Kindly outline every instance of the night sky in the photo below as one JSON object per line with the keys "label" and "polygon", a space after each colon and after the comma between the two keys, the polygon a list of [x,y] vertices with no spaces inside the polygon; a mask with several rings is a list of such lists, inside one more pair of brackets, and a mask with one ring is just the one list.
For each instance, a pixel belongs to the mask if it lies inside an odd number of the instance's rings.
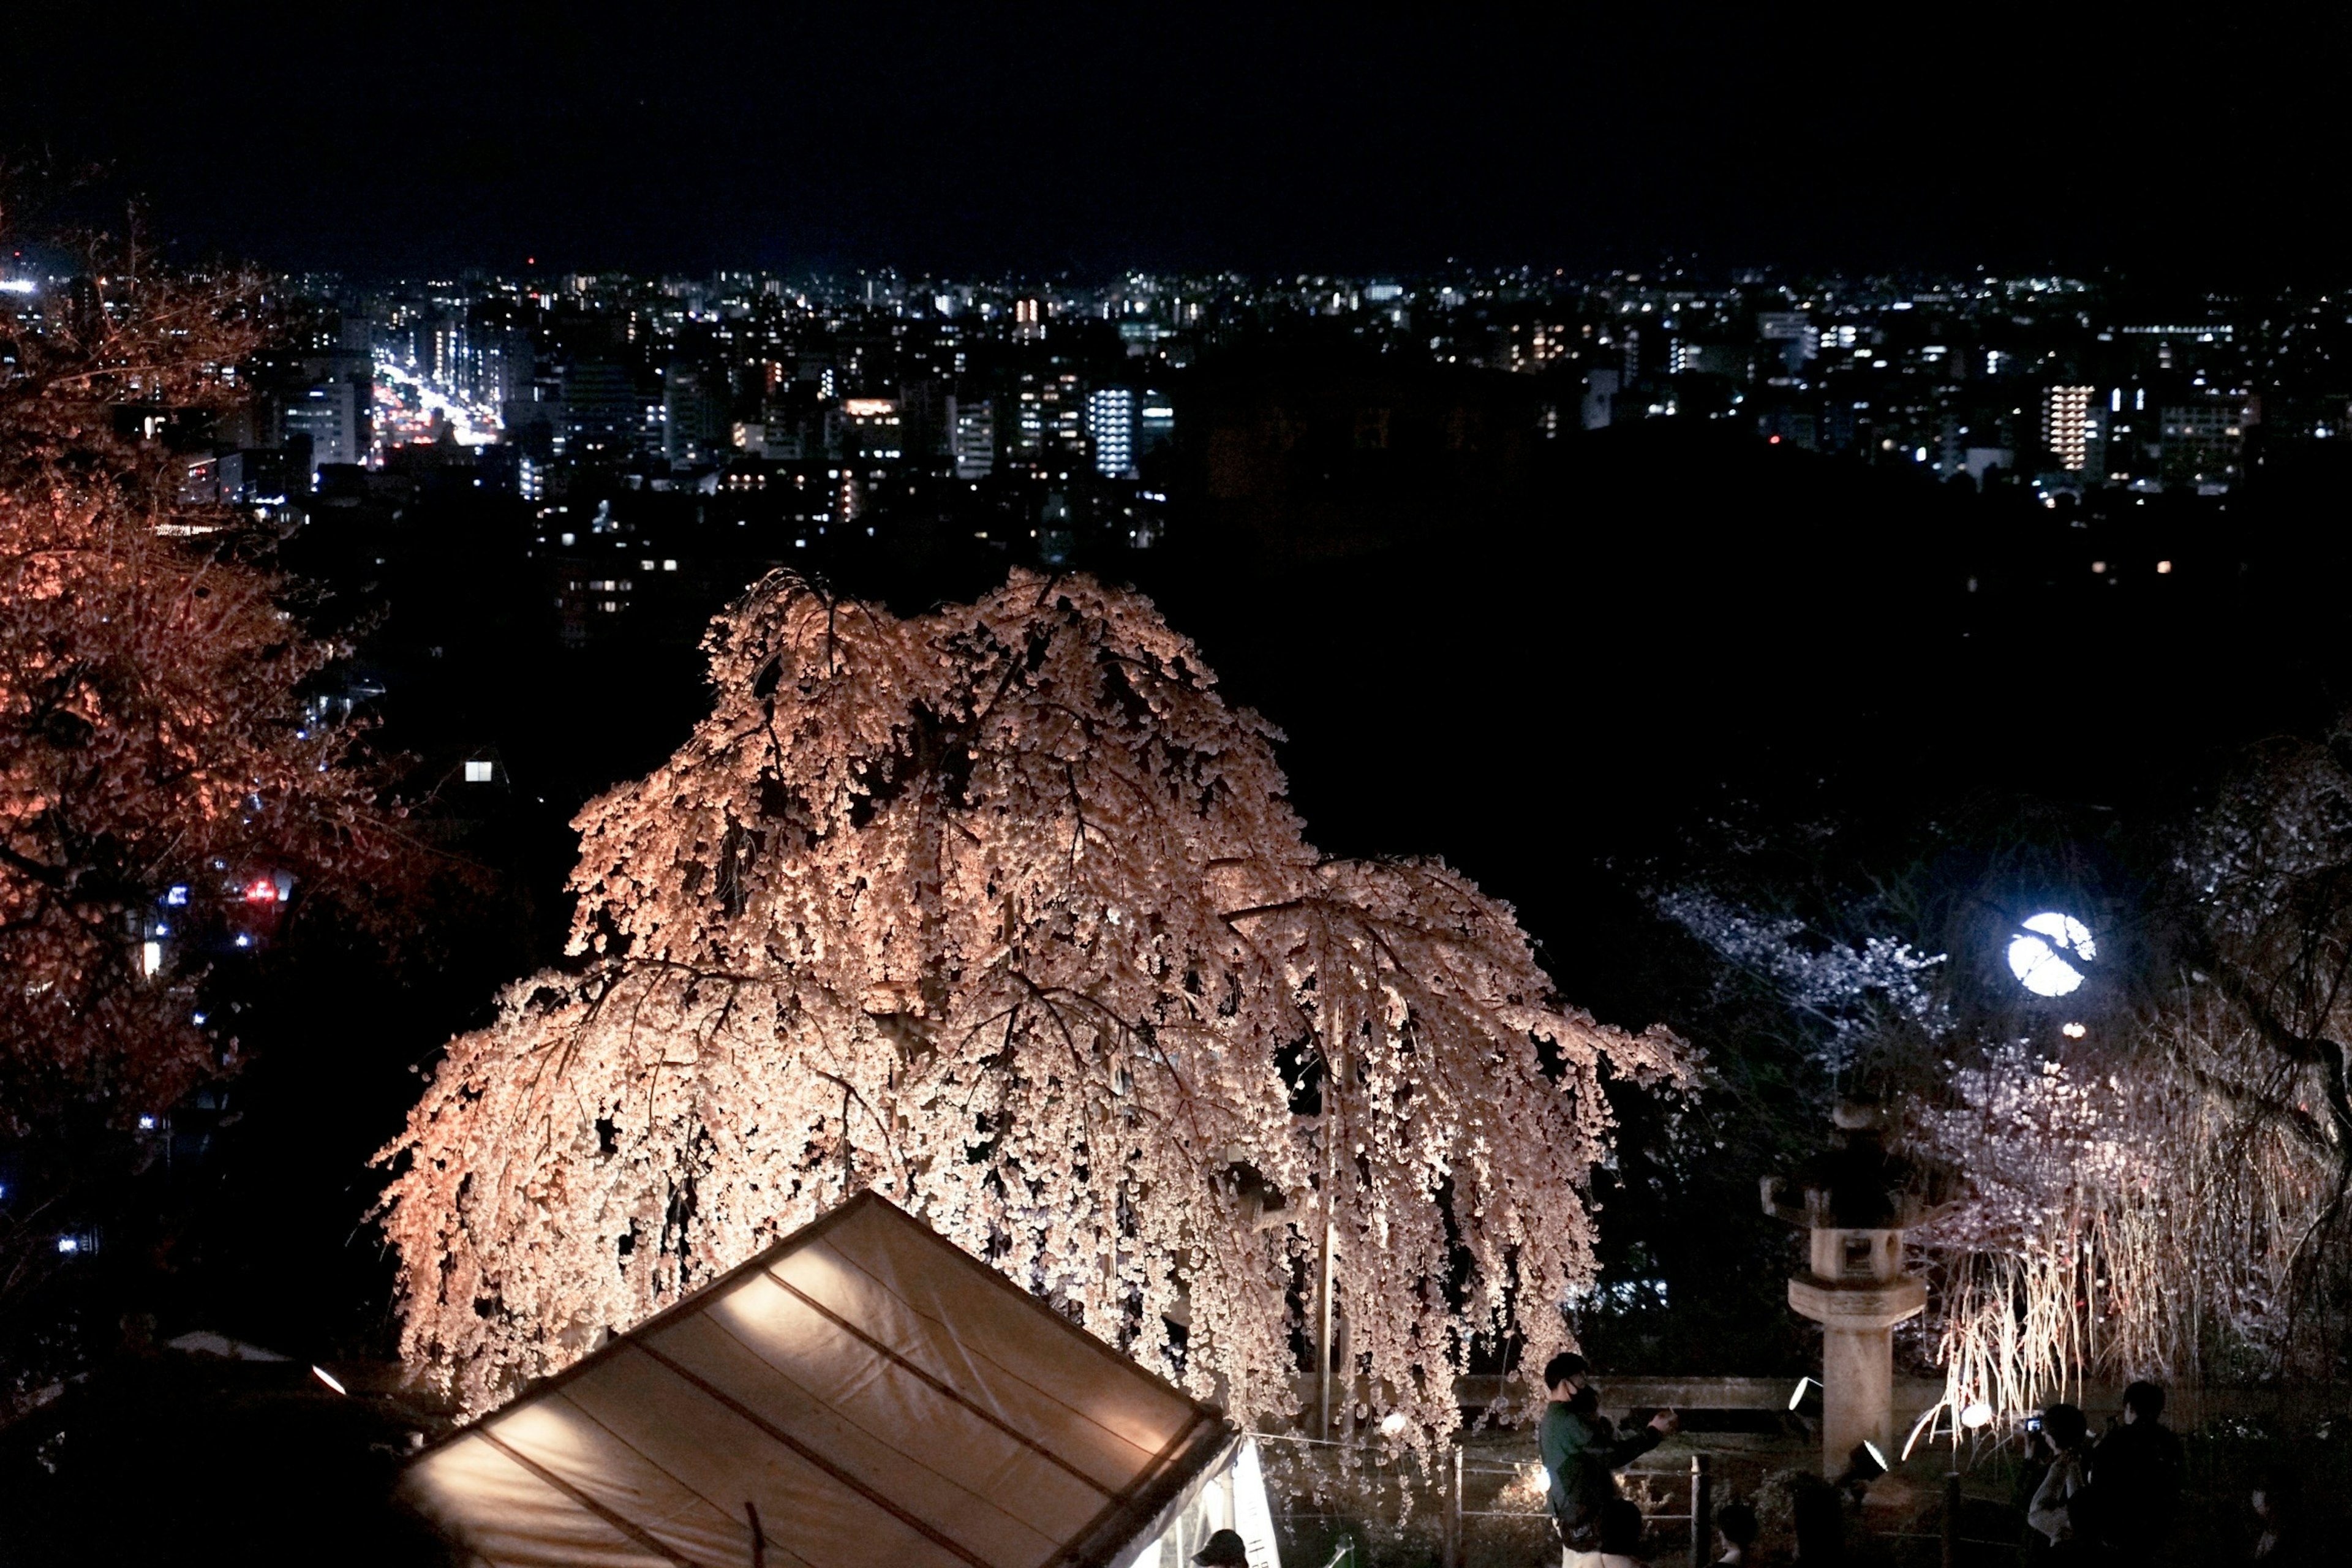
{"label": "night sky", "polygon": [[1548,11],[1160,4],[1118,7],[85,5],[10,6],[0,147],[104,166],[82,204],[98,216],[131,190],[151,197],[157,229],[193,249],[224,249],[275,266],[384,270],[478,264],[686,269],[896,265],[969,273],[1158,267],[1378,271],[1442,264],[1653,265],[1670,250],[1715,264],[2168,266],[2202,272],[2335,271],[2346,148],[2334,111],[2347,58],[2345,15],[2208,5],[2187,18],[2150,6],[1747,7],[1736,21],[1683,7],[1561,5]]}

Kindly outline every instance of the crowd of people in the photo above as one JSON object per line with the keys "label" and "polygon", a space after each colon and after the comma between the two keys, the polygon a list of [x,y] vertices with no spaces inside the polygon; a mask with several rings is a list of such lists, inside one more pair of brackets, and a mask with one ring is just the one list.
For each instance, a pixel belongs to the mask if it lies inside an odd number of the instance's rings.
{"label": "crowd of people", "polygon": [[[2018,1497],[2028,1524],[2020,1568],[2121,1568],[2179,1560],[2168,1552],[2179,1518],[2185,1470],[2181,1441],[2164,1423],[2165,1391],[2140,1381],[2126,1389],[2120,1412],[2095,1441],[2084,1412],[2072,1404],[2053,1405],[2027,1423],[2028,1456]],[[1543,1373],[1550,1398],[1538,1429],[1551,1517],[1560,1541],[1563,1568],[1644,1568],[1645,1516],[1618,1491],[1615,1475],[1680,1427],[1675,1413],[1661,1411],[1621,1429],[1601,1412],[1592,1371],[1582,1356],[1569,1352],[1552,1358]],[[2258,1532],[2243,1560],[2258,1568],[2306,1568],[2329,1560],[2305,1529],[2302,1492],[2288,1469],[2269,1469],[2255,1478],[2248,1508]],[[1845,1561],[1845,1498],[1836,1487],[1818,1480],[1791,1498],[1790,1550],[1769,1558],[1821,1568]],[[1760,1565],[1759,1511],[1745,1502],[1732,1501],[1714,1513],[1720,1568]]]}
{"label": "crowd of people", "polygon": [[[2084,1412],[2072,1404],[2053,1404],[2028,1424],[2030,1461],[2021,1489],[2029,1530],[2028,1568],[2120,1568],[2159,1561],[2177,1524],[2184,1474],[2183,1450],[2177,1436],[2163,1424],[2165,1391],[2153,1383],[2136,1382],[2124,1392],[2122,1409],[2105,1434],[2094,1441]],[[2321,1561],[2305,1528],[2301,1490],[2291,1469],[2273,1466],[2255,1476],[2248,1503],[2258,1528],[2250,1560],[2263,1568],[2300,1568]]]}

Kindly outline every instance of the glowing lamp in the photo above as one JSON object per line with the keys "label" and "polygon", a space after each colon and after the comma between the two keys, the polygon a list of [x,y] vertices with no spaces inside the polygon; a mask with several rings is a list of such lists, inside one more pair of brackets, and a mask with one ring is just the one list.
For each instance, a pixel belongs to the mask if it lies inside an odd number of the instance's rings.
{"label": "glowing lamp", "polygon": [[2084,977],[2075,963],[2095,961],[2096,947],[2089,929],[2072,916],[2053,911],[2035,914],[2022,922],[2021,931],[2011,939],[2007,951],[2007,962],[2014,976],[2030,993],[2047,997],[2068,995],[2081,985]]}
{"label": "glowing lamp", "polygon": [[1407,1425],[1407,1418],[1402,1413],[1392,1411],[1382,1417],[1379,1429],[1383,1436],[1394,1436],[1402,1432]]}
{"label": "glowing lamp", "polygon": [[1992,1409],[1987,1402],[1980,1400],[1970,1403],[1963,1409],[1959,1418],[1962,1426],[1971,1430],[1979,1430],[1990,1425],[1993,1417]]}

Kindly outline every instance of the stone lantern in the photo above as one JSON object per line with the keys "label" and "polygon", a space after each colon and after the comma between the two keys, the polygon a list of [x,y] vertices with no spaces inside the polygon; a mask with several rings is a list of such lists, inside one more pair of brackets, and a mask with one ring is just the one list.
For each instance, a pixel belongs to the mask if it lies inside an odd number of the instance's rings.
{"label": "stone lantern", "polygon": [[1825,1475],[1843,1474],[1855,1449],[1866,1439],[1889,1457],[1894,1445],[1892,1328],[1926,1307],[1926,1282],[1903,1271],[1903,1233],[1924,1217],[1919,1200],[1908,1191],[1909,1168],[1883,1147],[1881,1118],[1875,1108],[1842,1103],[1834,1115],[1843,1146],[1808,1163],[1791,1179],[1768,1175],[1761,1184],[1765,1212],[1808,1229],[1809,1270],[1790,1279],[1787,1297],[1793,1310],[1824,1327],[1822,1459]]}

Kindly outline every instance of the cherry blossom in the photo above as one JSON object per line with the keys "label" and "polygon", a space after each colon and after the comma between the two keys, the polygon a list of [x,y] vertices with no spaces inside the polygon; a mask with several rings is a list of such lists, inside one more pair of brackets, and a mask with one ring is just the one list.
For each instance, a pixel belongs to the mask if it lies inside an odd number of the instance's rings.
{"label": "cherry blossom", "polygon": [[860,1188],[878,1189],[1102,1336],[1255,1421],[1298,1413],[1326,1226],[1336,1251],[1332,1302],[1350,1370],[1333,1407],[1372,1421],[1394,1410],[1423,1438],[1455,1424],[1451,1385],[1474,1333],[1516,1328],[1533,1363],[1567,1342],[1557,1301],[1595,1273],[1587,1183],[1611,1136],[1601,1070],[1664,1089],[1690,1082],[1695,1053],[1663,1027],[1632,1036],[1559,1002],[1509,909],[1437,860],[1329,858],[1306,841],[1263,718],[1225,703],[1197,650],[1134,592],[1022,573],[981,602],[903,619],[779,573],[755,587],[707,637],[715,709],[666,764],[583,810],[571,963],[513,985],[492,1026],[455,1040],[398,1142],[383,1222],[401,1256],[406,1353],[438,1369],[470,1410],[561,1366]]}

